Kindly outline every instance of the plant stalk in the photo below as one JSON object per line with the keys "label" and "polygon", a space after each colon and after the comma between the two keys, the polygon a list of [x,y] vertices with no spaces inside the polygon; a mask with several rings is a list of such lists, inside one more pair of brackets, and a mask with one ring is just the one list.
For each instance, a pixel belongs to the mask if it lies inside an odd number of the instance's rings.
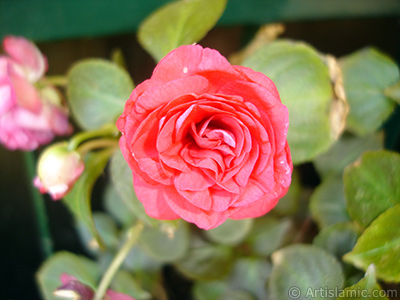
{"label": "plant stalk", "polygon": [[93,300],[102,300],[111,282],[124,260],[125,260],[131,249],[136,243],[144,227],[143,223],[140,221],[129,229],[127,233],[127,239],[122,247],[114,258],[101,280],[101,281],[95,294]]}
{"label": "plant stalk", "polygon": [[98,137],[108,136],[112,136],[116,137],[117,136],[119,132],[116,127],[115,125],[110,125],[97,130],[81,132],[72,137],[69,142],[68,149],[72,151],[76,150],[80,144],[87,140]]}
{"label": "plant stalk", "polygon": [[27,179],[30,192],[34,207],[36,218],[38,232],[39,236],[40,246],[43,258],[47,258],[52,255],[53,251],[53,244],[49,228],[48,223],[45,204],[43,195],[33,186],[33,179],[36,175],[36,160],[34,156],[34,152],[23,152],[24,159],[25,163],[25,167],[27,172]]}

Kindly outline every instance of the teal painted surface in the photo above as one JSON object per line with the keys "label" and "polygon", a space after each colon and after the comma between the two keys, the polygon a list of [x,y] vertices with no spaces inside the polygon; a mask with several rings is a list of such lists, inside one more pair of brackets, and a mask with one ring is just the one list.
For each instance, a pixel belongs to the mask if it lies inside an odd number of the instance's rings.
{"label": "teal painted surface", "polygon": [[[0,0],[0,38],[7,34],[22,35],[37,41],[46,41],[72,38],[102,36],[135,32],[141,21],[154,10],[169,1],[165,0],[33,0]],[[391,16],[400,16],[400,0],[230,0],[226,10],[219,24],[224,25],[246,24],[257,25],[270,22],[345,18]]]}

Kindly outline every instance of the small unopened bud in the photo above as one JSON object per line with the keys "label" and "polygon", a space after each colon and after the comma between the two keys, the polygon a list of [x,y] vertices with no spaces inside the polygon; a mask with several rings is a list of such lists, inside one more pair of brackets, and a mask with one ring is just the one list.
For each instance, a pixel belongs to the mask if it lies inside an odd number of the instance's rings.
{"label": "small unopened bud", "polygon": [[34,185],[39,189],[41,193],[49,193],[54,200],[60,199],[66,195],[74,185],[75,181],[79,178],[83,171],[85,166],[81,156],[78,152],[68,150],[68,144],[65,142],[53,145],[46,149],[42,154],[39,159],[37,170],[38,175],[34,180]]}

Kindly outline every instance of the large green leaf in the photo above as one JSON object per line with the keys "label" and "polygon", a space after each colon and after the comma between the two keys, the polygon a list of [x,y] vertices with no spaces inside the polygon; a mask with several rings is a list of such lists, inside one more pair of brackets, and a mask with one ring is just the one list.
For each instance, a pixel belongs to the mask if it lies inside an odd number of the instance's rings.
{"label": "large green leaf", "polygon": [[100,276],[99,268],[94,262],[84,257],[67,252],[58,252],[43,263],[36,275],[39,286],[44,299],[49,300],[59,300],[59,298],[53,295],[53,292],[62,285],[60,278],[63,273],[76,277],[78,280],[94,289],[96,288],[97,282]]}
{"label": "large green leaf", "polygon": [[398,204],[383,213],[375,220],[371,224],[358,239],[357,243],[352,251],[344,256],[344,260],[364,270],[366,270],[370,264],[375,264],[377,277],[389,282],[400,282],[400,204]]}
{"label": "large green leaf", "polygon": [[377,216],[389,208],[400,202],[400,155],[396,152],[383,151],[367,152],[362,155],[361,159],[352,165],[346,168],[344,175],[345,192],[348,211],[352,219],[357,221],[361,225],[365,227],[369,225]]}
{"label": "large green leaf", "polygon": [[237,220],[228,219],[221,225],[216,228],[206,231],[205,230],[205,235],[212,241],[217,243],[229,245],[236,245],[242,242],[245,238],[251,228],[253,223],[253,219],[249,219]]}
{"label": "large green leaf", "polygon": [[348,287],[341,292],[336,300],[356,300],[373,299],[377,299],[388,300],[385,294],[381,289],[375,278],[375,269],[373,265],[370,265],[367,270],[364,278],[360,280],[357,284]]}
{"label": "large green leaf", "polygon": [[323,228],[313,240],[313,244],[322,248],[328,251],[334,255],[340,260],[344,254],[352,250],[352,249],[356,243],[359,234],[354,225],[348,222],[346,223],[337,223]]}
{"label": "large green leaf", "polygon": [[167,4],[148,17],[140,26],[138,32],[138,39],[142,46],[158,61],[172,50],[182,45],[188,45],[198,41],[204,37],[207,33],[216,23],[221,16],[225,8],[227,0],[181,0]]}
{"label": "large green leaf", "polygon": [[383,149],[383,133],[374,133],[374,134],[362,137],[360,137],[349,135],[343,135],[328,151],[317,157],[314,161],[315,166],[319,174],[323,177],[327,177],[331,175],[339,175],[341,176],[346,166],[354,162],[364,151],[371,150],[379,150]]}
{"label": "large green leaf", "polygon": [[178,270],[188,277],[195,280],[214,280],[219,279],[227,275],[231,269],[233,258],[232,249],[226,246],[220,245],[213,245],[204,243],[204,244],[193,247],[185,257],[174,264]]}
{"label": "large green leaf", "polygon": [[108,61],[100,59],[88,59],[78,63],[72,67],[68,74],[68,101],[73,115],[77,122],[83,129],[90,130],[97,129],[108,123],[113,123],[123,111],[125,103],[134,87],[133,83],[128,73],[120,67]]}
{"label": "large green leaf", "polygon": [[341,177],[333,175],[323,180],[323,181],[314,191],[310,200],[310,209],[312,217],[320,228],[341,222],[349,221],[350,219],[346,209],[346,204],[344,194],[343,182]]}
{"label": "large green leaf", "polygon": [[108,161],[114,150],[107,149],[97,152],[89,153],[85,160],[85,169],[84,171],[78,180],[74,185],[73,189],[64,197],[63,201],[68,207],[76,219],[84,224],[88,229],[90,233],[102,249],[103,243],[97,231],[93,221],[91,207],[91,195],[94,184],[103,171]]}
{"label": "large green leaf", "polygon": [[113,156],[111,160],[110,169],[112,182],[123,201],[125,203],[126,209],[130,213],[135,215],[139,218],[143,220],[147,223],[153,225],[157,225],[157,220],[152,218],[147,215],[142,204],[138,199],[134,191],[133,184],[132,172],[124,158],[120,150],[117,150]]}
{"label": "large green leaf", "polygon": [[399,70],[395,62],[385,55],[377,50],[372,48],[367,48],[356,52],[346,57],[341,60],[341,65],[345,90],[350,110],[347,121],[347,128],[358,135],[364,135],[373,132],[381,126],[382,122],[386,120],[394,109],[395,103],[390,99],[384,95],[384,90],[388,87],[396,83],[399,79]]}
{"label": "large green leaf", "polygon": [[276,250],[283,246],[288,240],[291,237],[293,229],[293,222],[288,218],[279,219],[266,216],[267,217],[258,218],[255,220],[253,228],[249,235],[247,239],[251,253],[262,256],[269,256]]}
{"label": "large green leaf", "polygon": [[344,279],[340,264],[335,257],[328,252],[318,247],[309,245],[293,245],[275,252],[272,256],[273,266],[269,281],[269,290],[271,294],[271,299],[278,300],[296,299],[305,300],[310,298],[323,300],[324,299],[335,299],[335,297],[321,293],[315,293],[322,289],[331,290],[343,288]]}
{"label": "large green leaf", "polygon": [[290,122],[288,136],[293,162],[296,164],[310,160],[330,147],[338,136],[337,127],[334,123],[336,119],[343,119],[340,112],[333,109],[333,90],[328,66],[314,49],[304,43],[281,40],[263,46],[244,60],[243,65],[263,73],[272,79],[276,85],[282,101],[289,108]]}
{"label": "large green leaf", "polygon": [[144,249],[147,254],[160,261],[165,262],[172,262],[177,260],[183,257],[187,252],[189,247],[189,243],[190,237],[189,235],[188,224],[182,220],[172,234],[161,230],[160,228],[152,227],[146,227],[141,234],[139,241],[139,245]]}

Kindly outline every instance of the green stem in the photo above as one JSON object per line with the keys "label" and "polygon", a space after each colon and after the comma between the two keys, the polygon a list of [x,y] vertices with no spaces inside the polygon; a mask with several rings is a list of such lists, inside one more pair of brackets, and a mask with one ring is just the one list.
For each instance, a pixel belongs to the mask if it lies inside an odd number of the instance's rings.
{"label": "green stem", "polygon": [[122,247],[114,258],[103,277],[102,278],[97,290],[94,296],[93,300],[102,300],[113,278],[121,265],[129,253],[131,249],[135,244],[139,238],[140,234],[144,227],[143,223],[140,220],[137,224],[130,228],[127,233],[127,239]]}
{"label": "green stem", "polygon": [[40,245],[43,257],[46,258],[52,255],[53,251],[53,245],[48,224],[48,222],[43,194],[42,196],[36,188],[33,187],[32,179],[36,176],[36,161],[33,152],[23,152],[27,174],[28,184],[35,211],[37,224],[38,229],[40,238]]}
{"label": "green stem", "polygon": [[50,76],[42,78],[41,81],[43,84],[48,85],[63,86],[63,87],[67,85],[68,81],[68,79],[66,76],[60,75],[56,75],[54,76]]}
{"label": "green stem", "polygon": [[90,151],[101,148],[114,147],[112,146],[117,147],[118,145],[118,140],[114,139],[94,139],[96,140],[91,140],[85,143],[82,144],[75,150],[83,157]]}
{"label": "green stem", "polygon": [[116,137],[119,133],[115,125],[110,125],[97,130],[82,132],[77,134],[71,138],[68,146],[69,150],[73,151],[77,149],[79,145],[80,144],[85,141],[96,137],[105,136],[111,135]]}

